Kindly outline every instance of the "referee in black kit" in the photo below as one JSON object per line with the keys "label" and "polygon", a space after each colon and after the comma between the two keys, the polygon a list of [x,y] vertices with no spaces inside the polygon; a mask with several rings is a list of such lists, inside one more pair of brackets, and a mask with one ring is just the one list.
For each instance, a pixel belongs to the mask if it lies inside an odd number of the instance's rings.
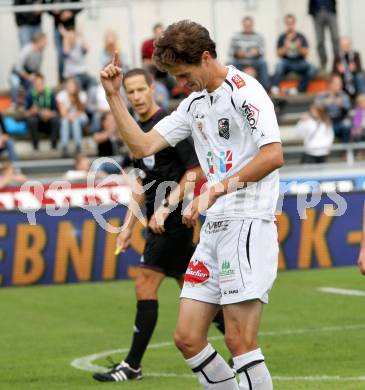
{"label": "referee in black kit", "polygon": [[[158,300],[157,293],[163,279],[167,276],[175,278],[181,288],[183,284],[183,277],[190,259],[193,253],[193,229],[182,224],[182,215],[181,210],[184,194],[191,192],[194,188],[204,177],[194,150],[191,140],[185,139],[173,147],[169,147],[151,156],[133,160],[134,166],[139,173],[138,182],[148,188],[143,195],[132,191],[133,200],[124,219],[123,228],[117,239],[117,251],[123,252],[130,246],[133,227],[137,220],[138,210],[145,204],[147,212],[148,228],[146,244],[140,265],[140,271],[135,282],[135,287],[137,302],[137,311],[135,319],[133,340],[127,357],[122,361],[114,366],[107,373],[97,373],[93,375],[94,379],[107,382],[114,381],[118,382],[142,378],[141,362],[157,322],[158,312]],[[158,106],[154,99],[154,85],[151,75],[143,69],[132,69],[124,75],[123,84],[130,104],[139,117],[139,125],[145,133],[152,129],[168,112]],[[180,184],[169,192],[163,191],[161,200],[156,192],[158,186],[165,182],[174,182]],[[217,328],[224,334],[223,313],[219,312],[214,322]],[[153,185],[148,184],[155,181]]]}

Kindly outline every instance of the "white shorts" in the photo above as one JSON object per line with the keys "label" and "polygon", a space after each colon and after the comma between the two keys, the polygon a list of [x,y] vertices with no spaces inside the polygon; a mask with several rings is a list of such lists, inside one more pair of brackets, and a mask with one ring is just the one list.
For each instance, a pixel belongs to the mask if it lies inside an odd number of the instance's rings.
{"label": "white shorts", "polygon": [[277,228],[274,222],[252,219],[236,220],[211,221],[207,219],[201,228],[200,241],[191,259],[186,272],[184,284],[180,297],[216,304],[222,305],[240,302],[248,300],[259,299],[264,303],[268,303],[268,293],[272,286],[277,274],[278,260]]}

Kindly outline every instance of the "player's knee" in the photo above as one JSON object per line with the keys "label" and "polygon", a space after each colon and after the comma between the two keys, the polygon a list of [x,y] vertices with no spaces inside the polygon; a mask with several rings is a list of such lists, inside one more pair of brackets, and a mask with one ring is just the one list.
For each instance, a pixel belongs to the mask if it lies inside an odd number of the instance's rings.
{"label": "player's knee", "polygon": [[199,336],[199,335],[193,333],[190,329],[187,331],[177,329],[175,333],[174,339],[176,347],[182,352],[184,356],[193,356],[201,351],[201,345],[204,344]]}
{"label": "player's knee", "polygon": [[249,335],[238,332],[226,332],[225,337],[225,342],[228,348],[233,355],[241,354],[255,349],[257,346],[257,342],[256,338]]}

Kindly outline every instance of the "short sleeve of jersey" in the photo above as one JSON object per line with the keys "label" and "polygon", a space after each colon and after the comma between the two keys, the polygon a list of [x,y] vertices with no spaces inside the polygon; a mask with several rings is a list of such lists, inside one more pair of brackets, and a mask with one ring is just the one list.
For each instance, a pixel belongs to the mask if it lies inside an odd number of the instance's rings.
{"label": "short sleeve of jersey", "polygon": [[234,91],[233,94],[233,102],[234,100],[236,110],[243,119],[247,129],[251,132],[252,139],[258,148],[266,144],[281,142],[280,133],[275,111],[274,106],[271,100],[264,89],[256,80],[252,80],[250,84]]}
{"label": "short sleeve of jersey", "polygon": [[176,110],[169,115],[165,117],[154,126],[154,128],[170,145],[174,147],[177,143],[183,140],[191,135],[191,127],[189,121],[188,111],[189,103],[190,99],[189,98],[182,101]]}
{"label": "short sleeve of jersey", "polygon": [[185,139],[182,141],[176,144],[175,149],[176,152],[180,161],[181,161],[184,166],[186,170],[199,166],[199,162],[194,149],[193,141],[190,136],[189,138]]}

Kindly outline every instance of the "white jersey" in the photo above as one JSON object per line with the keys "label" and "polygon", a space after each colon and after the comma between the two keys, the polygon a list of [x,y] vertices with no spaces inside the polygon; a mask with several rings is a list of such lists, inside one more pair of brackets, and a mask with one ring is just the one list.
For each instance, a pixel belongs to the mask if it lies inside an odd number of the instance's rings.
{"label": "white jersey", "polygon": [[[255,157],[261,146],[276,142],[281,142],[279,130],[273,104],[262,86],[255,79],[229,65],[227,77],[220,87],[211,93],[205,91],[192,93],[189,97],[183,100],[175,112],[161,120],[154,128],[173,146],[183,139],[192,136],[200,164],[207,177],[210,186],[236,173]],[[279,193],[279,178],[277,169],[258,182],[247,187],[220,197],[207,212],[207,216],[212,220],[256,218],[254,219],[273,220]]]}

